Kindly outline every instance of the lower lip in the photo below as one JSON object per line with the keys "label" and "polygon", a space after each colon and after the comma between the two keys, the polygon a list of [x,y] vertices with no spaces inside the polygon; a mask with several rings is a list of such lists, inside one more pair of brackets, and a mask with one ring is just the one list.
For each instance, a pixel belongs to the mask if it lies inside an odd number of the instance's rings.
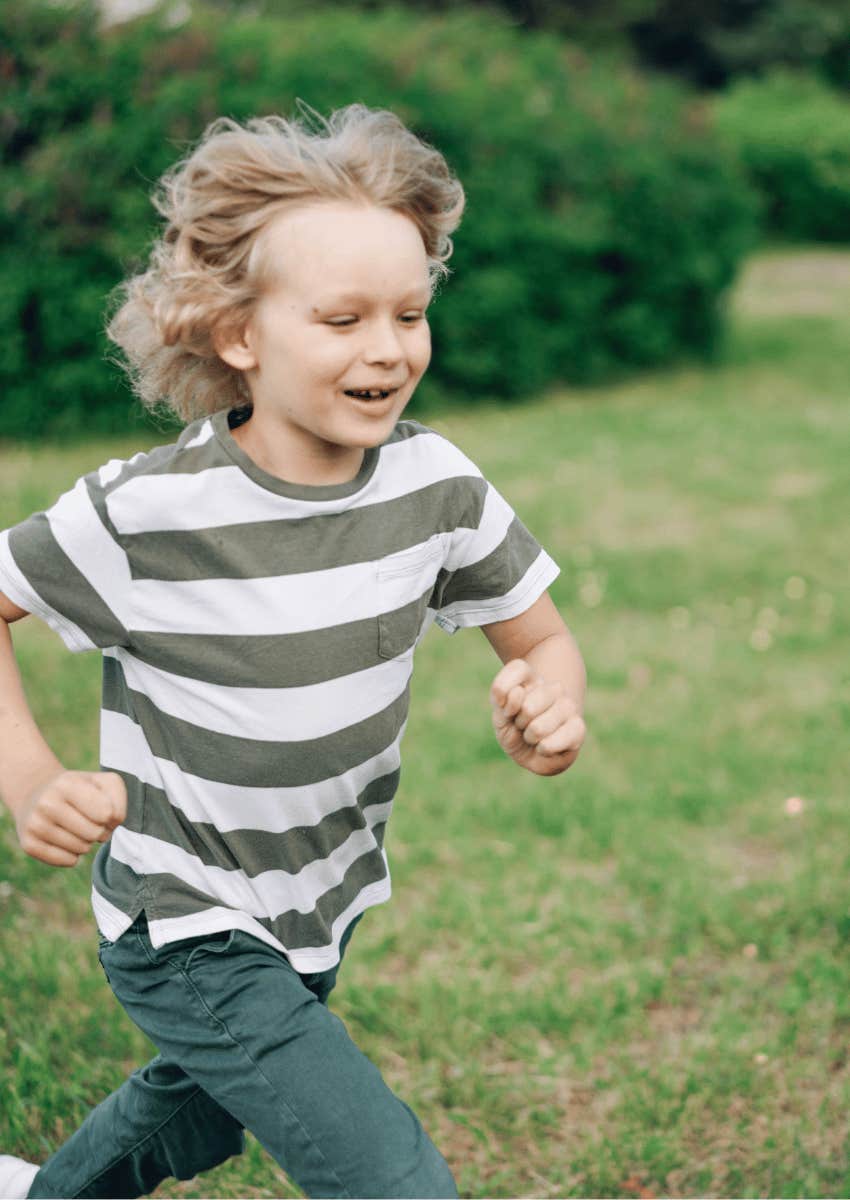
{"label": "lower lip", "polygon": [[384,399],[365,400],[349,396],[346,397],[362,410],[376,416],[385,415],[392,409],[396,400],[398,393],[398,388]]}

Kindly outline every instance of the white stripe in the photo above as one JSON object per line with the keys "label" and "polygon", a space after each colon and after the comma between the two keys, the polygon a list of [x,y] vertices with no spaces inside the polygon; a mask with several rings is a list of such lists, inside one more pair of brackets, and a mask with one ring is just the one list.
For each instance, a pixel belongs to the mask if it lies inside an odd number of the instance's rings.
{"label": "white stripe", "polygon": [[[115,488],[105,501],[111,518],[120,534],[133,534],[167,530],[193,530],[275,520],[304,520],[306,502],[311,515],[337,512],[390,501],[430,485],[462,475],[481,477],[481,472],[469,459],[443,438],[424,435],[381,446],[379,467],[367,485],[355,495],[315,501],[283,496],[261,487],[236,464],[210,467],[198,472],[138,475]],[[179,451],[173,464],[179,467]]]}
{"label": "white stripe", "polygon": [[111,941],[116,941],[129,927],[132,922],[128,914],[119,909],[98,892],[92,885],[91,894],[91,901],[98,929],[103,936]]}
{"label": "white stripe", "polygon": [[276,743],[296,743],[330,735],[350,726],[354,718],[358,723],[388,708],[404,690],[412,672],[412,663],[401,673],[397,664],[385,661],[369,668],[311,685],[283,688],[234,687],[204,682],[149,665],[120,648],[106,652],[120,663],[130,687],[148,696],[162,713],[188,721],[212,732]]}
{"label": "white stripe", "polygon": [[361,857],[376,849],[377,845],[372,829],[389,818],[393,806],[391,800],[385,804],[370,806],[362,812],[368,827],[356,830],[325,859],[314,860],[295,873],[273,868],[251,878],[241,869],[228,870],[204,864],[197,856],[169,842],[119,826],[111,835],[110,856],[140,875],[147,875],[153,866],[157,874],[168,873],[201,892],[217,897],[226,905],[259,918],[274,919],[292,909],[306,915],[312,912],[321,896],[341,883],[347,870]]}
{"label": "white stripe", "polygon": [[275,635],[313,631],[373,617],[416,599],[435,582],[449,539],[440,537],[422,569],[411,570],[404,579],[394,579],[391,587],[376,588],[378,561],[385,580],[392,574],[393,555],[381,560],[354,563],[311,572],[246,579],[211,579],[186,581],[136,580],[133,585],[133,629],[140,631],[216,635],[225,630],[233,636]]}
{"label": "white stripe", "polygon": [[195,437],[185,443],[182,449],[187,449],[202,446],[214,436],[214,430],[211,422],[208,418],[201,426]]}
{"label": "white stripe", "polygon": [[96,649],[95,644],[81,628],[47,604],[35,590],[17,566],[9,545],[9,530],[0,532],[0,588],[13,603],[38,617],[59,634],[67,647],[73,652],[81,652]]}
{"label": "white stripe", "polygon": [[102,487],[106,488],[110,482],[119,477],[123,468],[133,466],[148,456],[147,452],[141,451],[134,455],[128,460],[112,459],[98,469],[98,474],[100,483]]}
{"label": "white stripe", "polygon": [[117,478],[125,464],[125,460],[116,459],[112,459],[98,469],[98,475],[101,486],[105,488],[111,481]]}
{"label": "white stripe", "polygon": [[453,535],[451,548],[445,560],[445,570],[453,571],[473,564],[485,558],[500,546],[506,536],[514,518],[513,509],[495,488],[488,484],[480,520],[477,528],[458,527]]}
{"label": "white stripe", "polygon": [[191,581],[136,580],[133,586],[134,611],[133,626],[134,630],[189,634],[220,635],[223,631],[235,636],[272,635],[323,628],[339,623],[341,612],[350,622],[375,616],[375,565],[365,562],[304,574],[246,579],[215,579]]}
{"label": "white stripe", "polygon": [[194,822],[211,824],[222,833],[238,829],[260,830],[272,833],[283,833],[293,828],[314,826],[329,814],[354,804],[370,782],[398,770],[401,760],[400,747],[407,725],[406,720],[394,741],[382,751],[340,775],[310,785],[289,787],[254,787],[224,783],[182,771],[173,761],[153,756],[140,726],[127,716],[105,710],[101,714],[101,762],[103,769],[123,772],[166,792],[170,802]]}
{"label": "white stripe", "polygon": [[500,597],[489,600],[458,601],[441,609],[437,620],[447,622],[443,627],[450,633],[455,631],[452,626],[468,627],[506,620],[525,612],[560,573],[560,568],[544,550],[538,556],[522,578],[509,592]]}
{"label": "white stripe", "polygon": [[62,495],[46,514],[53,536],[62,549],[124,627],[129,628],[128,604],[130,580],[130,571],[125,553],[112,537],[101,521],[92,503],[84,477],[71,490]]}

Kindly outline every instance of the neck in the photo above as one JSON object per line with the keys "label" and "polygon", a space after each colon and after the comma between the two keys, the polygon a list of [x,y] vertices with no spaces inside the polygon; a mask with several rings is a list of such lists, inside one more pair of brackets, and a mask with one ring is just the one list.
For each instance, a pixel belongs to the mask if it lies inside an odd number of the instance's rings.
{"label": "neck", "polygon": [[231,436],[259,468],[285,482],[308,486],[325,486],[346,483],[355,479],[363,464],[365,452],[361,447],[332,447],[329,443],[307,442],[299,446],[281,435],[281,428],[255,411],[247,421],[231,430]]}

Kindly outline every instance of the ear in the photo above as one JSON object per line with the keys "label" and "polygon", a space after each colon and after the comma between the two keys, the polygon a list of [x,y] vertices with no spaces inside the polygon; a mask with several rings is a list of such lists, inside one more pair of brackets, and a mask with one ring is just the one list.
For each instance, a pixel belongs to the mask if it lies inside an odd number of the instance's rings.
{"label": "ear", "polygon": [[242,371],[250,370],[257,366],[257,358],[253,348],[250,330],[247,326],[240,331],[235,331],[231,328],[215,331],[212,336],[213,345],[219,357],[230,366]]}

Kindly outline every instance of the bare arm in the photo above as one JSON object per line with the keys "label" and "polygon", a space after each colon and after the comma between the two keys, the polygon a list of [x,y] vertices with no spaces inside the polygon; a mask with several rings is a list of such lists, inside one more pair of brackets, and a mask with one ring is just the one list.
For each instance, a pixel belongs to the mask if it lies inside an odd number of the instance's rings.
{"label": "bare arm", "polygon": [[587,680],[585,665],[575,640],[548,594],[544,593],[526,612],[515,618],[481,627],[504,664],[492,683],[490,696],[494,729],[503,750],[521,766],[539,775],[558,775],[574,764],[585,738],[586,729],[583,717]]}
{"label": "bare arm", "polygon": [[126,817],[126,792],[122,778],[114,773],[67,771],[57,759],[39,730],[28,704],[15,657],[9,623],[28,615],[0,592],[0,796],[11,811],[22,848],[29,855],[52,866],[74,866],[96,841],[106,841],[113,830]]}

